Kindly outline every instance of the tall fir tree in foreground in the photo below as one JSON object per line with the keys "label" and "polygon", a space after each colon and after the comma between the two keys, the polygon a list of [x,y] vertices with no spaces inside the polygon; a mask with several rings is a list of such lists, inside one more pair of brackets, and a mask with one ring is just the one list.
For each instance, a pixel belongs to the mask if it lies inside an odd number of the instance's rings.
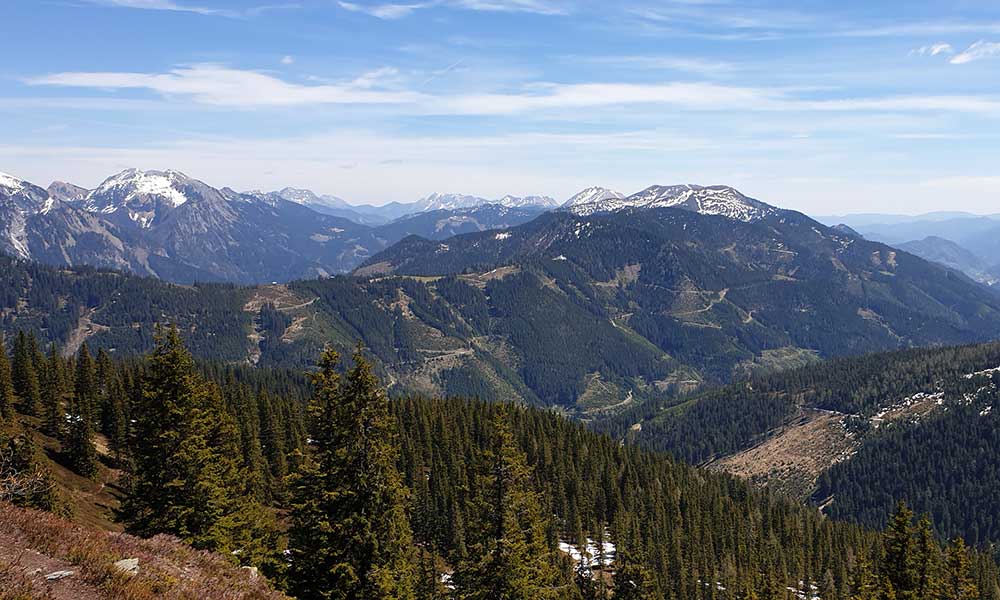
{"label": "tall fir tree in foreground", "polygon": [[15,394],[10,363],[5,348],[2,334],[0,334],[0,429],[12,422],[14,417],[14,410]]}
{"label": "tall fir tree in foreground", "polygon": [[959,537],[943,552],[934,535],[929,518],[924,515],[914,527],[912,511],[901,500],[882,537],[883,546],[881,559],[876,565],[860,555],[851,577],[851,600],[975,600],[981,597],[973,575],[972,558],[963,540]]}
{"label": "tall fir tree in foreground", "polygon": [[946,573],[943,598],[947,600],[976,600],[979,596],[979,591],[971,575],[971,559],[963,538],[956,538],[948,549],[946,555]]}
{"label": "tall fir tree in foreground", "polygon": [[86,477],[95,477],[98,471],[97,451],[94,441],[94,429],[93,414],[97,393],[93,361],[85,342],[81,347],[77,357],[74,393],[64,444],[64,451],[70,466],[75,472]]}
{"label": "tall fir tree in foreground", "polygon": [[292,508],[289,535],[291,593],[301,600],[326,599],[361,600],[408,600],[415,596],[412,537],[405,509],[406,493],[397,465],[398,453],[394,420],[390,414],[388,400],[359,348],[354,357],[354,367],[342,378],[338,372],[339,355],[328,348],[321,357],[318,372],[312,375],[314,394],[310,405],[312,447],[290,482]]}
{"label": "tall fir tree in foreground", "polygon": [[147,369],[130,448],[130,469],[125,482],[126,494],[119,512],[128,532],[146,537],[161,533],[173,534],[195,547],[230,554],[245,564],[270,566],[278,546],[272,518],[254,499],[254,490],[248,489],[245,473],[240,467],[238,433],[224,406],[220,391],[197,375],[192,357],[183,345],[176,326],[166,330],[158,329],[155,348],[147,358]]}
{"label": "tall fir tree in foreground", "polygon": [[656,596],[653,584],[654,578],[646,566],[647,562],[646,557],[637,542],[638,536],[638,525],[633,516],[623,515],[619,517],[614,530],[618,540],[614,568],[614,596],[615,600],[653,600]]}
{"label": "tall fir tree in foreground", "polygon": [[25,414],[34,416],[39,414],[41,402],[41,390],[36,365],[37,344],[33,336],[28,335],[24,331],[20,331],[17,337],[14,353],[12,366],[14,387],[20,400],[20,410]]}
{"label": "tall fir tree in foreground", "polygon": [[42,400],[43,404],[42,411],[43,430],[51,436],[61,438],[65,424],[65,407],[64,403],[65,387],[63,363],[56,345],[52,343],[46,366],[45,373]]}
{"label": "tall fir tree in foreground", "polygon": [[493,419],[490,445],[480,458],[481,470],[474,484],[474,523],[467,529],[469,558],[459,566],[454,575],[458,598],[465,600],[528,600],[571,597],[576,588],[564,579],[548,537],[549,524],[542,509],[540,494],[532,488],[532,473],[525,454],[515,442],[506,408],[500,408]]}

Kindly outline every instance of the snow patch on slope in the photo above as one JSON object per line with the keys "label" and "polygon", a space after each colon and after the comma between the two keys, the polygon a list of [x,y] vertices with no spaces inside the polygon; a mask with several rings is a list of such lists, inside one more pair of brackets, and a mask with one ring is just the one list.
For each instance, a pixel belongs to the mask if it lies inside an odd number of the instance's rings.
{"label": "snow patch on slope", "polygon": [[143,171],[136,169],[129,169],[109,178],[87,195],[83,207],[90,212],[109,214],[125,209],[128,218],[143,228],[149,227],[159,214],[160,209],[175,209],[185,204],[190,200],[179,187],[192,181],[184,175],[175,171]]}
{"label": "snow patch on slope", "polygon": [[627,208],[680,208],[701,214],[722,216],[731,219],[746,222],[758,221],[778,211],[774,207],[750,198],[728,186],[699,186],[698,185],[653,186],[626,198],[618,198],[610,197],[584,204],[571,205],[566,208],[577,215],[586,216],[598,213],[613,212]]}
{"label": "snow patch on slope", "polygon": [[625,196],[619,192],[606,188],[595,186],[584,189],[563,203],[563,207],[571,207],[581,205],[585,205],[597,202],[620,200]]}
{"label": "snow patch on slope", "polygon": [[24,185],[24,181],[6,173],[0,172],[0,188],[11,194],[15,193],[23,189]]}

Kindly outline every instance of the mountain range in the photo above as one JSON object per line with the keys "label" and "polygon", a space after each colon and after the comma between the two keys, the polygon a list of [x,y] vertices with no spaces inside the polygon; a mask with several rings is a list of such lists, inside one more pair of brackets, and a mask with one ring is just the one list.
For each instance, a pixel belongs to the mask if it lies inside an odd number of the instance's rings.
{"label": "mountain range", "polygon": [[[152,280],[84,270],[50,272],[13,262],[1,288],[8,327],[29,328],[45,339],[64,343],[86,339],[124,355],[146,350],[152,325],[164,319],[179,322],[199,354],[230,362],[296,367],[306,367],[327,342],[347,352],[360,339],[370,350],[394,393],[459,394],[553,406],[589,419],[648,399],[826,358],[904,347],[982,341],[1000,337],[1000,295],[958,273],[889,246],[826,227],[802,214],[776,208],[724,187],[671,186],[636,194],[632,206],[619,208],[623,198],[609,197],[603,207],[588,206],[585,216],[566,210],[544,212],[495,206],[424,212],[374,229],[353,225],[369,237],[374,230],[401,241],[363,260],[352,275],[241,288],[210,285],[180,287]],[[127,231],[141,240],[178,220],[178,213],[210,201],[193,199],[147,220],[151,233],[134,226]],[[289,201],[274,201],[277,214],[301,214],[307,228],[331,218]],[[222,206],[272,207],[265,197],[222,195]],[[58,210],[48,210],[97,219],[99,215],[68,204]],[[98,221],[123,230],[126,224],[104,218]]]}
{"label": "mountain range", "polygon": [[[285,369],[306,370],[327,345],[347,355],[360,342],[393,397],[430,395],[535,404],[579,419],[612,435],[611,448],[626,442],[749,479],[816,505],[827,514],[873,526],[883,523],[898,497],[933,515],[935,529],[983,545],[1000,541],[995,521],[1000,438],[996,438],[1000,350],[996,344],[950,348],[940,346],[1000,339],[1000,294],[961,273],[969,263],[986,270],[990,264],[951,240],[932,237],[894,247],[867,237],[863,224],[827,226],[798,212],[780,209],[725,186],[654,186],[628,196],[602,188],[586,189],[564,203],[507,197],[492,202],[470,196],[433,194],[387,222],[385,212],[358,223],[367,209],[300,189],[241,193],[212,187],[174,171],[127,171],[111,177],[92,191],[56,181],[47,190],[9,176],[0,177],[0,259],[0,334],[32,333],[42,345],[55,341],[68,357],[86,344],[123,360],[149,350],[156,324],[173,322],[197,357],[221,363],[212,368],[281,367],[244,369],[277,386],[290,384]],[[573,456],[573,448],[561,446],[552,456]],[[697,480],[735,481],[700,473]],[[442,443],[436,428],[427,443]]]}
{"label": "mountain range", "polygon": [[434,194],[414,203],[380,207],[352,206],[334,196],[319,196],[308,190],[289,188],[276,192],[236,192],[229,188],[218,189],[176,171],[142,171],[130,168],[107,179],[92,191],[58,180],[45,189],[9,175],[0,175],[0,252],[55,265],[87,265],[124,270],[176,282],[211,281],[257,283],[323,276],[346,272],[406,235],[417,234],[436,240],[457,233],[519,224],[556,205],[552,198],[506,196],[495,201],[454,194]]}
{"label": "mountain range", "polygon": [[1000,280],[1000,215],[980,215],[958,212],[937,212],[914,216],[870,214],[818,218],[823,222],[830,224],[839,223],[851,227],[866,238],[887,243],[922,257],[956,269],[987,285],[996,285]]}

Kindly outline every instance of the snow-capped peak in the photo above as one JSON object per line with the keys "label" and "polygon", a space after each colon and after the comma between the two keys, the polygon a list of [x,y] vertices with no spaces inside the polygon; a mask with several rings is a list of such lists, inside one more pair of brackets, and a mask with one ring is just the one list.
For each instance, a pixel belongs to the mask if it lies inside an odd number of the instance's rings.
{"label": "snow-capped peak", "polygon": [[527,196],[521,197],[509,195],[505,195],[494,203],[510,208],[540,207],[541,208],[553,208],[559,205],[557,201],[548,196]]}
{"label": "snow-capped peak", "polygon": [[702,186],[686,184],[688,185],[653,186],[626,198],[607,198],[603,200],[567,206],[568,210],[579,215],[587,215],[603,212],[611,212],[627,208],[662,208],[675,207],[707,215],[718,215],[731,219],[746,222],[756,221],[774,213],[777,209],[764,203],[748,197],[733,188],[726,186]]}
{"label": "snow-capped peak", "polygon": [[562,206],[569,207],[611,200],[619,200],[625,197],[619,192],[606,188],[595,186],[586,188],[567,200]]}
{"label": "snow-capped peak", "polygon": [[83,206],[87,211],[108,214],[126,211],[129,219],[144,228],[148,228],[166,211],[178,208],[191,200],[192,193],[195,197],[203,197],[207,194],[221,195],[217,191],[176,171],[144,171],[136,169],[128,169],[105,180],[102,184],[87,195]]}
{"label": "snow-capped peak", "polygon": [[424,212],[438,210],[452,210],[466,208],[471,208],[489,203],[486,199],[470,195],[447,193],[433,193],[418,201],[417,204],[419,211]]}
{"label": "snow-capped peak", "polygon": [[344,200],[338,197],[330,195],[318,195],[310,190],[297,188],[287,187],[276,193],[282,198],[288,201],[308,206],[311,205],[320,205],[338,208],[347,208],[351,205]]}
{"label": "snow-capped peak", "polygon": [[425,197],[416,203],[417,212],[425,212],[437,210],[454,210],[474,208],[490,204],[511,208],[539,207],[549,209],[559,205],[552,197],[536,195],[522,196],[507,195],[495,200],[491,200],[471,195],[447,193],[434,193]]}
{"label": "snow-capped peak", "polygon": [[13,176],[3,172],[0,172],[0,187],[11,193],[18,191],[23,187],[23,181]]}

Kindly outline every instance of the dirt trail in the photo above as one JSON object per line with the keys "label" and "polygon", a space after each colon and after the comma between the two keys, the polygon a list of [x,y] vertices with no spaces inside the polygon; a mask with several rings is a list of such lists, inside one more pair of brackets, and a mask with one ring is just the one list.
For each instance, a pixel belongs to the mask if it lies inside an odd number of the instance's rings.
{"label": "dirt trail", "polygon": [[88,309],[79,319],[76,327],[71,333],[66,343],[62,349],[62,355],[65,358],[75,355],[86,340],[100,331],[107,331],[109,327],[91,322],[91,319],[96,309]]}
{"label": "dirt trail", "polygon": [[[259,288],[243,307],[244,311],[256,315],[251,319],[252,324],[251,329],[247,334],[249,344],[247,362],[252,365],[257,365],[261,359],[262,353],[261,345],[265,338],[258,321],[259,314],[265,304],[272,304],[278,312],[287,313],[306,308],[318,301],[317,297],[304,301],[297,296],[284,285],[273,285]],[[291,341],[295,333],[302,329],[304,322],[310,317],[301,315],[293,318],[293,322],[286,329],[279,338],[283,342]]]}
{"label": "dirt trail", "polygon": [[709,299],[709,303],[706,307],[699,309],[687,311],[675,312],[671,313],[671,316],[685,316],[704,313],[710,311],[717,305],[724,301],[729,291],[729,288],[724,288],[718,292],[718,298],[713,298]]}

